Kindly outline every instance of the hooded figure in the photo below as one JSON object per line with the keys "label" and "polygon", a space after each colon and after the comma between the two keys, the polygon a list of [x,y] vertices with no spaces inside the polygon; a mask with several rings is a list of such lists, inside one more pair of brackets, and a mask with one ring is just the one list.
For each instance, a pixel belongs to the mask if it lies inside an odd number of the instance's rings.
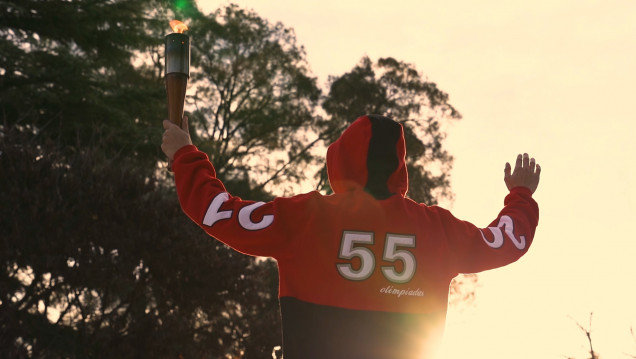
{"label": "hooded figure", "polygon": [[276,198],[268,203],[243,200],[228,193],[205,154],[192,145],[181,147],[174,155],[173,167],[178,195],[184,212],[211,236],[244,254],[275,258],[279,268],[279,295],[283,325],[283,351],[285,359],[429,358],[439,344],[445,319],[450,281],[460,273],[473,273],[495,268],[514,262],[526,252],[532,241],[538,221],[538,206],[531,196],[533,191],[522,186],[512,188],[504,201],[504,207],[492,223],[483,229],[455,217],[443,208],[417,203],[405,197],[408,187],[404,134],[401,124],[383,116],[369,115],[358,118],[327,150],[327,167],[329,179],[334,194],[326,196],[316,191],[287,198]]}

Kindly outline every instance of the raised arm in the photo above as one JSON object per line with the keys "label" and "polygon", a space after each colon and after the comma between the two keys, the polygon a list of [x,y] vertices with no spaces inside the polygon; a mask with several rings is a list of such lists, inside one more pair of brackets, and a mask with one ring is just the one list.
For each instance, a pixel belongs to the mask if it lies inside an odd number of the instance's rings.
{"label": "raised arm", "polygon": [[449,212],[443,213],[446,217],[448,240],[452,258],[457,272],[464,273],[473,273],[504,266],[517,260],[526,253],[533,240],[539,216],[538,205],[532,197],[538,186],[541,168],[527,153],[517,156],[514,171],[511,171],[510,163],[506,163],[504,173],[504,181],[510,192],[504,200],[504,207],[493,222],[485,228],[480,228],[468,222],[459,220],[454,217]]}
{"label": "raised arm", "polygon": [[240,252],[251,255],[276,257],[288,249],[287,242],[289,238],[281,228],[286,229],[277,213],[277,209],[284,200],[278,199],[267,203],[244,200],[228,193],[224,185],[216,176],[216,172],[207,155],[192,145],[188,129],[188,118],[184,117],[181,128],[169,121],[163,121],[164,133],[161,148],[168,157],[174,171],[176,189],[182,209],[192,220],[210,235]]}

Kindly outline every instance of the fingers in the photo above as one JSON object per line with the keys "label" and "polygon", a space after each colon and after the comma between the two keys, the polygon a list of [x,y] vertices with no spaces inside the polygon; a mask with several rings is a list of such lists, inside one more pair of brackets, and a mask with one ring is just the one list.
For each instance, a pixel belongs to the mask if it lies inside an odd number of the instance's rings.
{"label": "fingers", "polygon": [[516,187],[526,187],[533,193],[536,191],[539,181],[541,169],[540,165],[536,163],[536,160],[528,155],[528,153],[524,153],[517,156],[514,169],[511,174],[511,167],[510,163],[506,163],[504,171],[505,174],[504,181],[509,190],[511,190]]}
{"label": "fingers", "polygon": [[530,158],[529,163],[529,168],[528,168],[531,173],[533,173],[535,172],[535,168],[536,162],[534,158]]}
{"label": "fingers", "polygon": [[[526,173],[531,175],[535,175],[538,178],[541,171],[541,167],[536,161],[534,157],[530,157],[527,153],[517,155],[515,167],[513,174],[519,171],[519,173]],[[506,170],[505,168],[506,177],[510,177],[510,165],[506,162]]]}
{"label": "fingers", "polygon": [[532,174],[539,174],[541,171],[541,167],[536,161],[534,157],[530,157],[527,153],[517,155],[515,165],[514,172],[511,173],[511,167],[510,163],[506,163],[504,171],[505,175],[505,179],[517,173],[521,173],[521,171]]}
{"label": "fingers", "polygon": [[163,123],[163,127],[166,131],[167,130],[174,128],[179,128],[183,130],[187,133],[189,133],[189,124],[188,117],[184,116],[180,127],[172,122],[168,120],[164,120]]}
{"label": "fingers", "polygon": [[523,170],[521,169],[529,170],[533,174],[536,170],[540,171],[540,167],[536,162],[535,158],[528,155],[528,153],[523,153],[525,154],[519,154],[517,157],[515,165],[515,171],[518,170]]}
{"label": "fingers", "polygon": [[504,170],[505,178],[507,178],[511,176],[511,167],[510,163],[506,162]]}
{"label": "fingers", "polygon": [[173,123],[172,122],[168,120],[164,120],[163,123],[163,127],[166,131],[167,130],[173,127],[179,127]]}

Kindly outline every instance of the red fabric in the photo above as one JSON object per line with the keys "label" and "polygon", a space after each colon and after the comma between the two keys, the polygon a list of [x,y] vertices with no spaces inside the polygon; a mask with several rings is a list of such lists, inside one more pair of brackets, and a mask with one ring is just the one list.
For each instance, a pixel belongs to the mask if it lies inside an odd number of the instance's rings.
{"label": "red fabric", "polygon": [[369,121],[361,118],[355,121],[348,129],[344,131],[340,138],[330,145],[327,152],[327,166],[328,176],[332,190],[336,193],[345,192],[358,188],[363,188],[367,177],[367,172],[366,161],[368,149],[368,144],[371,137],[371,125]]}
{"label": "red fabric", "polygon": [[[273,257],[278,261],[280,277],[280,297],[292,297],[310,303],[350,309],[407,313],[445,313],[449,283],[458,273],[473,273],[498,267],[514,262],[526,253],[532,241],[538,221],[538,207],[527,188],[514,188],[505,199],[504,207],[492,223],[483,229],[455,217],[443,208],[416,203],[404,197],[408,186],[404,161],[404,136],[398,143],[399,167],[389,180],[391,189],[401,194],[379,201],[364,191],[366,151],[371,128],[364,117],[354,123],[328,150],[328,172],[335,194],[328,196],[313,192],[288,198],[278,198],[268,203],[256,203],[226,194],[226,189],[216,177],[214,169],[207,156],[192,146],[186,146],[176,153],[173,166],[179,199],[186,214],[212,236],[244,254]],[[368,276],[354,273],[364,264],[366,268],[374,267]],[[351,238],[370,238],[374,243],[351,242]],[[393,279],[406,274],[412,274],[404,284]]]}
{"label": "red fabric", "polygon": [[[358,188],[364,188],[367,180],[367,164],[366,164],[369,141],[371,137],[371,125],[368,116],[362,116],[352,123],[335,142],[330,145],[327,152],[327,167],[329,180],[334,193],[346,192]],[[396,147],[399,162],[399,166],[390,177],[387,186],[389,191],[404,196],[408,189],[408,175],[405,161],[406,151],[403,130]]]}

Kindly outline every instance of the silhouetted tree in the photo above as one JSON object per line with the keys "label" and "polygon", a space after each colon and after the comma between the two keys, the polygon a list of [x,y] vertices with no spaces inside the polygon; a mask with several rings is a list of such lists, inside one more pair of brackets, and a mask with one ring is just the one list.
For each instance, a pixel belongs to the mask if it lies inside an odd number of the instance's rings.
{"label": "silhouetted tree", "polygon": [[167,22],[157,9],[166,8],[168,1],[123,0],[98,2],[86,0],[72,1],[48,1],[23,0],[19,1],[5,1],[0,4],[0,104],[2,122],[8,126],[17,125],[64,144],[64,151],[78,151],[80,147],[100,143],[104,157],[124,153],[127,157],[155,161],[158,153],[155,142],[148,140],[159,133],[155,120],[166,113],[165,97],[160,70],[152,61],[133,63],[140,53],[149,53],[161,45]]}
{"label": "silhouetted tree", "polygon": [[[253,353],[270,352],[275,345],[280,345],[280,336],[271,309],[277,306],[275,268],[269,261],[257,265],[251,258],[237,254],[209,238],[181,212],[175,194],[155,180],[149,179],[132,163],[123,158],[117,159],[117,164],[98,162],[89,150],[66,158],[54,143],[38,143],[38,138],[14,132],[2,134],[0,187],[0,209],[0,256],[2,263],[0,282],[0,352],[6,357],[54,357],[77,358],[100,357],[196,357],[219,358],[227,354],[236,356],[250,347]],[[267,331],[254,330],[256,313],[267,323]]]}
{"label": "silhouetted tree", "polygon": [[[197,15],[191,7],[171,8],[167,1],[101,1],[36,1],[2,2],[0,14],[0,107],[2,111],[0,138],[2,221],[0,248],[0,351],[2,357],[175,357],[179,355],[216,358],[226,354],[239,355],[249,347],[253,356],[281,344],[276,321],[267,322],[276,312],[276,279],[274,263],[266,261],[259,263],[230,251],[201,233],[180,211],[175,196],[154,173],[161,130],[160,119],[165,117],[165,91],[163,87],[161,53],[167,20],[176,11]],[[251,321],[259,311],[254,327],[261,321],[267,324],[267,330],[251,332]]]}
{"label": "silhouetted tree", "polygon": [[[407,166],[409,174],[409,197],[419,202],[436,205],[438,199],[452,197],[449,188],[449,173],[452,166],[452,157],[442,145],[446,135],[443,126],[449,122],[461,118],[459,112],[450,104],[448,95],[439,89],[435,83],[428,81],[417,71],[413,65],[390,58],[381,58],[375,63],[365,56],[350,72],[338,77],[330,77],[330,89],[322,105],[329,117],[320,123],[329,142],[335,140],[343,128],[360,116],[369,113],[388,115],[403,124],[407,147]],[[322,170],[320,188],[326,187],[326,171]]]}
{"label": "silhouetted tree", "polygon": [[197,18],[192,25],[192,36],[197,39],[192,51],[192,64],[195,69],[191,81],[193,95],[189,98],[195,110],[192,114],[192,122],[198,136],[197,143],[202,150],[210,154],[220,178],[235,190],[236,194],[255,199],[267,198],[264,188],[266,184],[276,185],[304,180],[305,166],[312,159],[308,152],[302,152],[308,141],[305,133],[315,127],[317,121],[313,110],[320,96],[315,78],[311,77],[307,68],[304,49],[296,43],[294,32],[280,23],[272,24],[252,12],[231,5],[220,9],[208,17]]}

